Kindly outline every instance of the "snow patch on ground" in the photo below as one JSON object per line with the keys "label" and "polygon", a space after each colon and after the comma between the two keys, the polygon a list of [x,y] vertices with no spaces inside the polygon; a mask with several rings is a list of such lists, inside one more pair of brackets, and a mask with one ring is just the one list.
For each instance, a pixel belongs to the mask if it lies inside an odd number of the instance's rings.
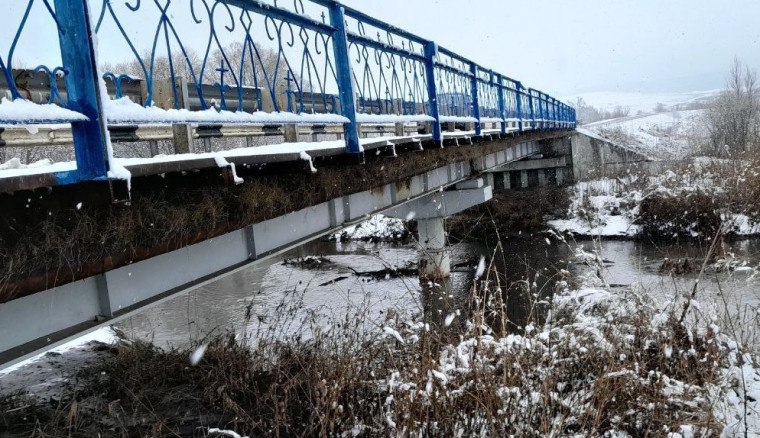
{"label": "snow patch on ground", "polygon": [[91,342],[98,342],[108,344],[114,344],[118,339],[115,332],[109,327],[103,327],[63,344],[48,351],[37,355],[6,368],[0,370],[0,377],[3,375],[27,366],[31,366],[49,352],[62,353],[80,348],[85,345]]}
{"label": "snow patch on ground", "polygon": [[371,240],[384,241],[397,240],[402,238],[407,234],[407,230],[404,221],[400,219],[392,218],[379,214],[372,216],[366,221],[356,225],[348,227],[339,232],[333,234],[331,238],[337,240]]}
{"label": "snow patch on ground", "polygon": [[[675,198],[697,194],[709,195],[718,202],[723,202],[725,195],[736,188],[731,186],[735,181],[725,175],[731,175],[741,180],[748,172],[756,172],[750,163],[707,157],[697,157],[692,159],[674,163],[673,167],[653,176],[642,174],[630,174],[622,178],[594,180],[577,183],[569,189],[571,202],[566,218],[547,221],[549,226],[560,233],[568,233],[581,236],[618,237],[637,237],[643,229],[638,225],[639,207],[644,199],[653,196],[668,198]],[[726,232],[739,236],[749,236],[760,235],[760,223],[745,214],[724,211],[720,213]],[[699,237],[697,233],[693,231],[692,237]],[[716,209],[722,209],[721,205],[716,205]]]}
{"label": "snow patch on ground", "polygon": [[620,237],[635,237],[641,229],[634,223],[637,211],[634,207],[641,197],[639,192],[625,191],[618,180],[597,180],[578,183],[571,188],[571,204],[569,208],[567,219],[559,219],[547,221],[549,226],[559,232],[585,236]]}

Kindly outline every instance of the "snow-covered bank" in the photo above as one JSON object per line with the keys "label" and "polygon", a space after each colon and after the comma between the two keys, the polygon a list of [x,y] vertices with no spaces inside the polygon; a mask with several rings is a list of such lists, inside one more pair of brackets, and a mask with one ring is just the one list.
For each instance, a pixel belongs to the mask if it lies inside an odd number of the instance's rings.
{"label": "snow-covered bank", "polygon": [[673,163],[670,168],[658,175],[632,174],[617,178],[580,182],[569,188],[571,201],[566,218],[551,220],[547,224],[558,232],[590,237],[675,237],[710,238],[721,224],[725,234],[741,237],[760,235],[760,219],[757,215],[757,199],[754,193],[758,174],[752,163],[738,160],[724,160],[705,157],[691,159]]}
{"label": "snow-covered bank", "polygon": [[380,214],[370,216],[366,221],[359,224],[348,227],[339,232],[333,234],[330,238],[335,240],[382,241],[390,241],[399,240],[407,237],[409,233],[403,220],[394,218],[387,217]]}
{"label": "snow-covered bank", "polygon": [[571,194],[571,204],[566,219],[556,219],[548,221],[548,225],[557,232],[583,236],[618,237],[635,237],[640,233],[640,227],[635,222],[638,211],[637,206],[641,199],[641,192],[625,190],[625,184],[618,180],[612,180],[608,179],[577,183],[569,189]]}
{"label": "snow-covered bank", "polygon": [[106,344],[114,344],[118,339],[113,329],[108,326],[98,329],[51,349],[45,353],[41,353],[30,358],[17,363],[11,366],[0,369],[0,379],[4,375],[26,367],[37,366],[37,363],[46,355],[50,354],[57,355],[64,354],[83,347],[88,344],[94,342]]}

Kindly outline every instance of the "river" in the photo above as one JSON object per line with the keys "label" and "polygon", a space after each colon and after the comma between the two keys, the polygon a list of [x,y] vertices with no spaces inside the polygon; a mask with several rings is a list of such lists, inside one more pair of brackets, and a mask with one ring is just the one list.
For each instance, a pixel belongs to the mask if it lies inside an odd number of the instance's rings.
{"label": "river", "polygon": [[[501,251],[494,251],[474,242],[464,242],[452,246],[452,262],[455,268],[445,294],[431,295],[415,276],[369,275],[390,267],[411,268],[417,258],[418,252],[416,243],[385,243],[317,241],[257,264],[198,289],[152,307],[120,323],[119,328],[129,335],[165,346],[178,346],[201,339],[211,333],[254,333],[275,325],[292,333],[298,331],[311,322],[306,315],[319,314],[325,324],[335,323],[353,314],[370,316],[370,320],[379,321],[399,312],[424,312],[426,308],[442,316],[457,309],[470,291],[479,258],[493,259],[497,269],[507,275],[499,280],[508,291],[508,315],[515,329],[526,322],[531,313],[532,303],[550,295],[559,272],[565,269],[581,275],[598,268],[573,262],[576,247],[580,245],[590,253],[596,248],[604,262],[604,268],[598,271],[612,290],[624,290],[630,287],[647,292],[661,301],[692,292],[709,242],[670,243],[620,240],[564,242],[540,236],[504,239]],[[734,270],[721,272],[710,269],[698,284],[696,297],[703,307],[713,306],[719,314],[755,315],[760,302],[760,279],[752,268],[760,264],[760,240],[745,240],[726,244],[725,252],[733,262]],[[288,264],[284,261],[312,256],[308,263]],[[532,294],[524,294],[527,286]]]}

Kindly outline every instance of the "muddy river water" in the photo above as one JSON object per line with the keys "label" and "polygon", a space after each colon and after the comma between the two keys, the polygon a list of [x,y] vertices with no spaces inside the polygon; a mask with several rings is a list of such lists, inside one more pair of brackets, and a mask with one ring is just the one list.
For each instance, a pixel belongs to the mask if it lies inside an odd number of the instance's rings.
{"label": "muddy river water", "polygon": [[[460,243],[453,246],[452,262],[455,266],[446,303],[430,298],[411,271],[418,255],[416,243],[387,243],[318,241],[266,261],[149,309],[119,324],[119,328],[129,335],[155,342],[161,346],[179,345],[199,339],[213,332],[254,332],[276,320],[293,319],[290,330],[299,330],[304,311],[316,309],[329,322],[339,320],[354,312],[366,314],[377,321],[396,311],[421,312],[431,308],[442,314],[448,312],[469,293],[480,257],[493,258],[500,272],[507,273],[503,282],[511,285],[508,306],[510,319],[518,325],[527,318],[530,308],[529,300],[517,292],[528,286],[538,295],[550,293],[559,271],[565,269],[583,275],[594,269],[612,289],[637,288],[663,300],[691,292],[710,242],[662,243],[624,240],[562,242],[541,236],[503,240],[503,253],[491,250],[477,243]],[[760,306],[760,277],[754,268],[760,264],[760,239],[727,243],[723,249],[733,268],[717,272],[711,268],[698,283],[697,298],[704,306],[713,306],[733,314],[744,312],[756,315],[756,308]],[[604,269],[571,262],[579,245],[589,252],[597,251],[603,261]],[[410,268],[405,276],[387,274],[388,268]],[[315,258],[307,263],[290,263],[286,261],[310,256]]]}

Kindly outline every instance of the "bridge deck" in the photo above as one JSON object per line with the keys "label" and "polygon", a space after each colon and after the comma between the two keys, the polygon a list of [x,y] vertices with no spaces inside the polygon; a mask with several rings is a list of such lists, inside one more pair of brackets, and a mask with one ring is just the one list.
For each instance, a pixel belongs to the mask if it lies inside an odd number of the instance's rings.
{"label": "bridge deck", "polygon": [[[342,139],[329,141],[297,142],[239,148],[215,152],[188,154],[162,155],[151,158],[116,158],[112,160],[115,167],[127,169],[127,177],[138,177],[173,172],[189,171],[234,165],[247,166],[303,160],[309,161],[314,158],[330,156],[334,157],[346,154],[345,143]],[[58,184],[57,179],[52,175],[56,172],[74,172],[78,166],[73,160],[46,165],[0,170],[0,193],[9,193],[20,190],[30,190],[43,186],[53,186]],[[418,143],[431,140],[431,134],[417,134],[401,136],[385,136],[359,139],[365,153],[370,153],[378,149],[408,143]],[[474,131],[442,132],[444,142],[448,141],[469,143],[476,135]],[[500,129],[483,129],[480,137],[487,139],[500,135]],[[516,132],[513,128],[510,133]]]}

